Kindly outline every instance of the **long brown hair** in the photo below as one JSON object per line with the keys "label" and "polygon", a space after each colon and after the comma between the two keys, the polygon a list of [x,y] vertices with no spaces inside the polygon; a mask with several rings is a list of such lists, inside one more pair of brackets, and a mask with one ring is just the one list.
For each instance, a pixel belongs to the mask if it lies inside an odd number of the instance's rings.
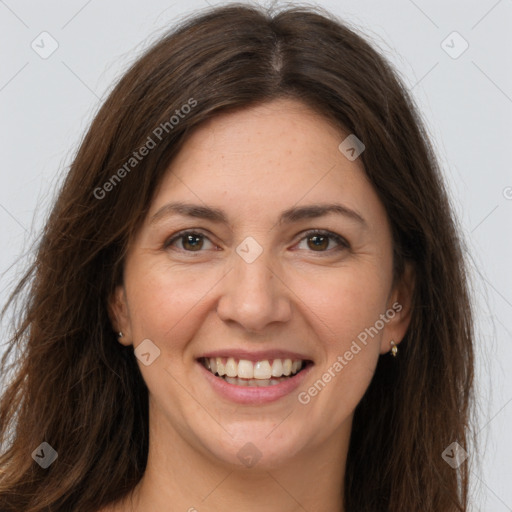
{"label": "long brown hair", "polygon": [[[280,98],[291,98],[304,102],[348,133],[353,133],[367,146],[361,157],[367,174],[386,209],[392,227],[396,279],[402,275],[405,260],[413,264],[416,276],[412,320],[397,357],[381,356],[371,383],[355,412],[346,469],[345,502],[346,512],[405,511],[438,512],[467,511],[469,461],[454,469],[440,455],[454,441],[467,450],[472,406],[473,366],[473,324],[458,226],[453,216],[430,142],[410,95],[388,63],[355,30],[322,9],[298,6],[276,11],[240,4],[209,9],[184,20],[145,52],[116,84],[82,141],[46,223],[35,257],[3,311],[21,299],[22,311],[2,363],[2,374],[13,373],[0,401],[0,511],[5,512],[91,512],[128,495],[144,474],[148,449],[148,393],[132,351],[118,343],[109,319],[106,303],[121,279],[126,246],[142,222],[164,173],[191,131],[212,116]],[[44,470],[30,456],[43,440],[57,451],[58,459]],[[7,359],[16,346],[19,352],[13,363]]]}

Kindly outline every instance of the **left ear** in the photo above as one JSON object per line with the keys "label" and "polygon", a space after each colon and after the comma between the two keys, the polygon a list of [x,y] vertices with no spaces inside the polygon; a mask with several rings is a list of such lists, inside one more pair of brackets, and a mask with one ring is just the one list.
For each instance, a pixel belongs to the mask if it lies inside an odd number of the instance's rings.
{"label": "left ear", "polygon": [[402,341],[409,326],[412,314],[412,301],[415,284],[415,274],[413,264],[406,261],[402,276],[395,285],[391,293],[389,298],[385,315],[388,319],[385,325],[381,342],[381,348],[380,353],[383,354],[389,352],[391,348],[391,340],[397,345]]}

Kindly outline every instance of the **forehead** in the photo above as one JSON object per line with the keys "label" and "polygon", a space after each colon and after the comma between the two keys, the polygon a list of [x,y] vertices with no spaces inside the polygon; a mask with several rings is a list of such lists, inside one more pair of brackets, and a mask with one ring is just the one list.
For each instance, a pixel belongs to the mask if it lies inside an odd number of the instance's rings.
{"label": "forehead", "polygon": [[[230,169],[236,167],[242,173],[249,171],[254,175],[257,167],[261,173],[275,173],[278,168],[285,171],[300,164],[299,174],[303,175],[308,168],[312,171],[333,163],[333,156],[337,157],[337,147],[344,134],[325,118],[298,101],[286,99],[282,99],[232,112],[222,113],[202,124],[189,138],[172,166],[176,168],[187,161],[202,162],[201,168]],[[262,162],[267,165],[261,167]]]}
{"label": "forehead", "polygon": [[272,102],[234,112],[223,113],[202,124],[190,135],[168,170],[150,210],[150,215],[168,201],[177,199],[218,205],[225,209],[235,209],[237,215],[253,215],[263,210],[277,213],[299,203],[337,202],[343,201],[349,206],[362,202],[377,215],[382,215],[383,210],[359,160],[349,161],[337,147],[347,135],[319,114],[300,102],[286,99]]}

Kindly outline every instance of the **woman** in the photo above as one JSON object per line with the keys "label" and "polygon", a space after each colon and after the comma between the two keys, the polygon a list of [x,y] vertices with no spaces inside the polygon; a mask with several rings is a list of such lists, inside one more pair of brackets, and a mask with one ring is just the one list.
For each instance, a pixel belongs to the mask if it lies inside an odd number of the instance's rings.
{"label": "woman", "polygon": [[343,23],[323,11],[297,7],[274,13],[253,7],[238,5],[212,9],[186,21],[147,51],[120,80],[97,115],[81,145],[47,223],[34,265],[25,275],[11,301],[29,289],[22,316],[9,348],[22,350],[0,404],[0,510],[5,511],[299,511],[467,511],[469,470],[466,455],[473,375],[472,320],[458,233],[432,149],[407,91],[382,57]]}

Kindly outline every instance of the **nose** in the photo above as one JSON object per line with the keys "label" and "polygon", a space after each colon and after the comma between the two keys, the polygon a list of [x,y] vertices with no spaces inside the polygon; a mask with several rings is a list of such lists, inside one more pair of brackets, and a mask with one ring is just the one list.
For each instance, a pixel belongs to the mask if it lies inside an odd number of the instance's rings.
{"label": "nose", "polygon": [[271,262],[265,250],[261,255],[250,264],[236,254],[233,255],[233,268],[221,282],[220,296],[217,306],[217,314],[225,322],[235,322],[248,331],[261,332],[270,324],[277,322],[286,322],[290,319],[292,310],[290,300],[291,293],[285,282],[270,267]]}

